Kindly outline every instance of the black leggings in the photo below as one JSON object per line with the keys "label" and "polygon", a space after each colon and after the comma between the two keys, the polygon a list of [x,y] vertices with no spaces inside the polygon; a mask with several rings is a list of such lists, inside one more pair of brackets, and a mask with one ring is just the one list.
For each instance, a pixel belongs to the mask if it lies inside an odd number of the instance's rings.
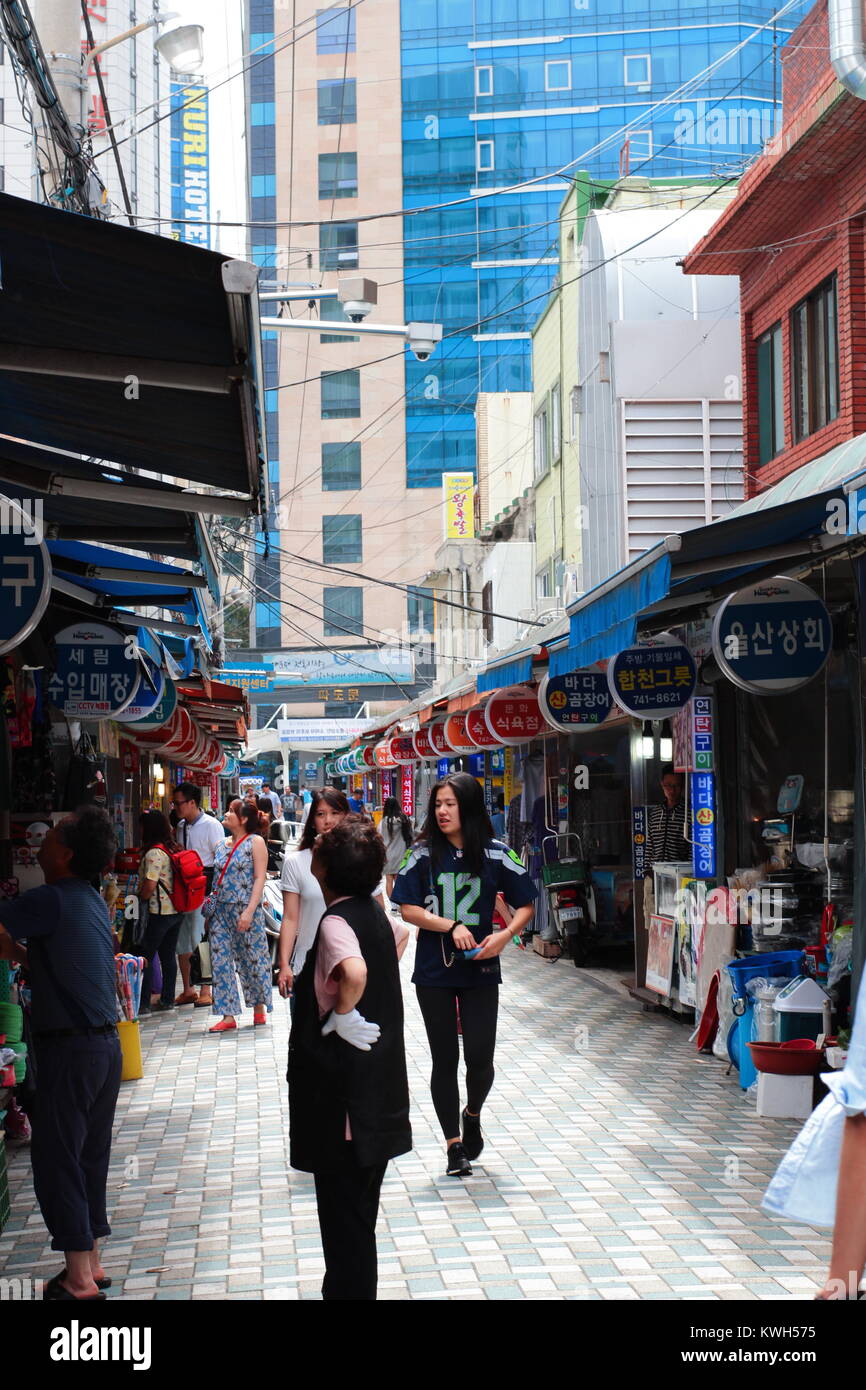
{"label": "black leggings", "polygon": [[467,1108],[472,1114],[478,1114],[492,1087],[495,1073],[493,1064],[496,1036],[499,984],[464,989],[415,985],[432,1055],[431,1096],[446,1141],[460,1136],[460,1103],[458,1085],[459,1045],[457,1029],[457,1006],[459,1008],[466,1068]]}

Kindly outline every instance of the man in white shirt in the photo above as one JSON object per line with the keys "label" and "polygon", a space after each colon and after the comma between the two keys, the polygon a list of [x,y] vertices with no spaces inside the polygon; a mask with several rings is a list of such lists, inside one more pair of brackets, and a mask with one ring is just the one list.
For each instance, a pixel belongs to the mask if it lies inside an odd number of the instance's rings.
{"label": "man in white shirt", "polygon": [[[205,871],[207,893],[211,890],[216,849],[224,843],[226,837],[223,827],[214,817],[203,812],[201,808],[201,788],[189,782],[178,785],[173,796],[173,805],[180,818],[175,834],[181,848],[194,850],[198,853]],[[190,978],[190,959],[204,934],[204,919],[200,909],[183,914],[177,945],[178,960],[184,989],[175,1001],[178,1005],[193,1004],[197,1007],[212,1007],[211,983],[203,983],[199,992],[192,988]]]}
{"label": "man in white shirt", "polygon": [[283,813],[282,804],[280,798],[267,782],[263,783],[262,794],[269,799],[273,807],[273,820],[282,819]]}

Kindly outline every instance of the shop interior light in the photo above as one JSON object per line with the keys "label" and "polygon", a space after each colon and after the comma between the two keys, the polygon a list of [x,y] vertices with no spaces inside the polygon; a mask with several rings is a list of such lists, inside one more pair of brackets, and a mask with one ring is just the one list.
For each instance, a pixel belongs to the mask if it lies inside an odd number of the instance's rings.
{"label": "shop interior light", "polygon": [[161,798],[165,796],[165,783],[161,781],[157,783],[156,792],[157,790],[157,795]]}
{"label": "shop interior light", "polygon": [[644,723],[643,728],[641,744],[641,751],[643,760],[651,760],[654,755],[654,739],[650,723]]}
{"label": "shop interior light", "polygon": [[660,739],[660,758],[663,763],[671,762],[673,757],[673,741],[671,736],[663,735]]}
{"label": "shop interior light", "polygon": [[153,765],[153,776],[156,781],[162,781],[163,777],[163,767],[161,763],[155,762]]}

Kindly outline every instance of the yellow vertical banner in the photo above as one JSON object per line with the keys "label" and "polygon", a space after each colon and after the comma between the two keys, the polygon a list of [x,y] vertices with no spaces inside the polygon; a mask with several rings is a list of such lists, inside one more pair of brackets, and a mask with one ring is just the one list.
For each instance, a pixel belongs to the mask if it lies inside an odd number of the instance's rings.
{"label": "yellow vertical banner", "polygon": [[509,807],[515,793],[514,786],[514,760],[515,754],[513,748],[508,747],[504,749],[504,771],[503,786],[504,800],[506,809]]}
{"label": "yellow vertical banner", "polygon": [[443,488],[445,507],[445,540],[469,540],[475,538],[474,495],[474,479],[472,473],[443,473]]}

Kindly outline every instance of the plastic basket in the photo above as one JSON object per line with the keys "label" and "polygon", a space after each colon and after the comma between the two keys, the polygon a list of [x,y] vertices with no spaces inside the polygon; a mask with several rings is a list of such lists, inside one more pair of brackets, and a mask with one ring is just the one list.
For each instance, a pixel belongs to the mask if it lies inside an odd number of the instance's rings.
{"label": "plastic basket", "polygon": [[586,872],[585,865],[579,861],[561,861],[548,865],[543,865],[542,876],[545,887],[566,883],[583,883],[586,879]]}
{"label": "plastic basket", "polygon": [[727,966],[733,985],[733,995],[734,999],[748,997],[746,986],[751,979],[762,977],[780,977],[794,979],[802,972],[805,953],[801,950],[791,950],[779,952],[753,955],[729,962]]}

